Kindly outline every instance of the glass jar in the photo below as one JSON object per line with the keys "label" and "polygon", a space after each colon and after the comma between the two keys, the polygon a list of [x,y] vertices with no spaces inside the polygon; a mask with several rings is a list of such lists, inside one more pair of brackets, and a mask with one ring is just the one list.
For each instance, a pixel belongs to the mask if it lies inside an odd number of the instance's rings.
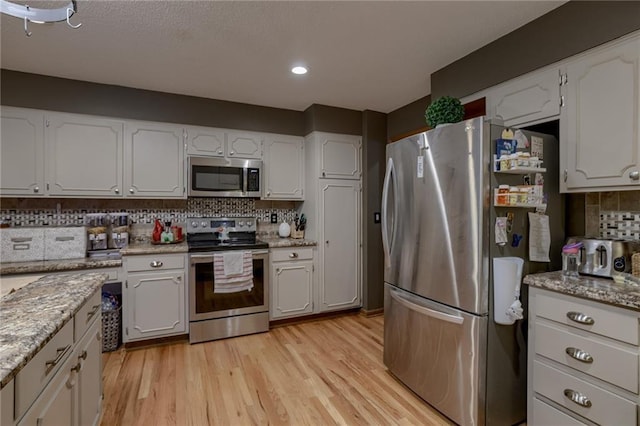
{"label": "glass jar", "polygon": [[572,252],[562,251],[562,270],[564,276],[575,277],[579,277],[579,272],[580,260],[578,251]]}

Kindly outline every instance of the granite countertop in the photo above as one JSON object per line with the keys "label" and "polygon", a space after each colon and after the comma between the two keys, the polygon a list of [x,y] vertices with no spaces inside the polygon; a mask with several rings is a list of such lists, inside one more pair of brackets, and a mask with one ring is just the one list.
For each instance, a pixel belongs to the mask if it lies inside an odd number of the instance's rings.
{"label": "granite countertop", "polygon": [[122,255],[160,254],[167,253],[167,254],[176,253],[188,253],[188,247],[187,243],[183,241],[184,242],[173,244],[153,244],[146,242],[136,243],[130,244],[126,247],[122,248],[120,251]]}
{"label": "granite countertop", "polygon": [[73,316],[94,293],[99,290],[108,276],[100,273],[83,273],[46,276],[0,299],[0,310],[2,318],[0,322],[0,389],[4,387],[35,355]]}
{"label": "granite countertop", "polygon": [[312,240],[304,239],[281,238],[276,236],[259,236],[258,240],[269,244],[269,248],[295,247],[312,246],[316,246],[317,242]]}
{"label": "granite countertop", "polygon": [[562,274],[562,271],[556,271],[527,275],[524,279],[524,284],[534,287],[550,290],[569,295],[606,303],[620,307],[633,309],[640,312],[640,287],[632,284],[627,284],[617,283],[611,279],[587,276],[573,277],[567,277]]}
{"label": "granite countertop", "polygon": [[118,267],[122,266],[122,259],[106,259],[84,258],[75,259],[55,260],[20,262],[0,263],[0,275],[22,274],[33,273],[46,273],[64,271],[69,271],[91,269],[114,267]]}

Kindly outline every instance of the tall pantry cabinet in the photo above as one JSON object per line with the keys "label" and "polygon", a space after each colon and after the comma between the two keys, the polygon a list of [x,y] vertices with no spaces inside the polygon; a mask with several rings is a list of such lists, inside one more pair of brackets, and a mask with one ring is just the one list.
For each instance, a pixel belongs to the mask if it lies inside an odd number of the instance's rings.
{"label": "tall pantry cabinet", "polygon": [[362,189],[361,182],[361,163],[362,141],[360,136],[345,135],[320,132],[313,132],[305,138],[305,158],[306,188],[305,203],[302,211],[307,217],[306,238],[318,240],[318,279],[314,298],[317,302],[314,311],[319,312],[347,309],[361,306],[362,292],[362,245],[361,212]]}

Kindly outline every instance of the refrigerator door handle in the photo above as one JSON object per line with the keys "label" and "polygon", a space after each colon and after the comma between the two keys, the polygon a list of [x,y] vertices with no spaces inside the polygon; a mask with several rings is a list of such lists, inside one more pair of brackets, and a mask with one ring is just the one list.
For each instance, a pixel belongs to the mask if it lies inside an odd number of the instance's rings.
{"label": "refrigerator door handle", "polygon": [[392,289],[390,292],[391,297],[399,303],[409,309],[423,314],[428,316],[448,322],[457,324],[461,324],[465,321],[463,317],[449,314],[429,308],[422,306],[410,301],[400,293],[397,291]]}
{"label": "refrigerator door handle", "polygon": [[382,225],[382,241],[386,267],[391,267],[391,243],[392,237],[389,236],[388,221],[388,214],[389,192],[392,178],[395,174],[393,162],[392,158],[389,158],[387,164],[387,168],[383,185],[382,200],[382,215],[381,219]]}

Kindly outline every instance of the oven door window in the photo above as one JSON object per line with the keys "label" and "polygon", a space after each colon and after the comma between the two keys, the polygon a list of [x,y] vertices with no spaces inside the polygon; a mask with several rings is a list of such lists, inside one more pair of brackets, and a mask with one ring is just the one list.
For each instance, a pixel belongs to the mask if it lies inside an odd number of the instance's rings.
{"label": "oven door window", "polygon": [[239,167],[196,166],[192,166],[192,190],[207,191],[243,191],[243,169]]}
{"label": "oven door window", "polygon": [[202,314],[256,307],[260,307],[265,306],[264,265],[265,261],[262,259],[253,259],[253,288],[250,290],[245,290],[232,293],[220,293],[214,291],[214,277],[213,262],[199,263],[195,264],[195,306],[196,314]]}

